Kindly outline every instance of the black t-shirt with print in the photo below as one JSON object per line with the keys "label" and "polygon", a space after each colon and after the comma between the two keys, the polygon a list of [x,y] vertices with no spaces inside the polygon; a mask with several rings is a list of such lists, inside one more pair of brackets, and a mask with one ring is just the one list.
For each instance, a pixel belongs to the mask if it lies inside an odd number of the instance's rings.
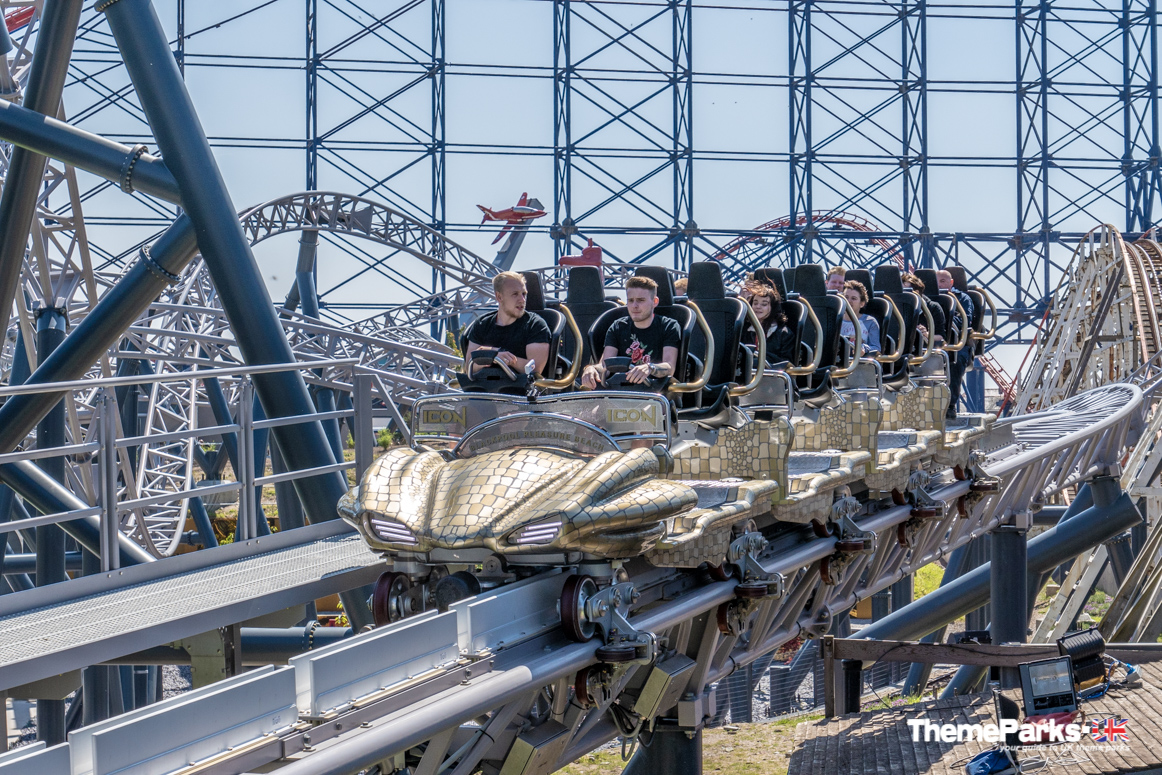
{"label": "black t-shirt with print", "polygon": [[649,327],[639,329],[629,317],[621,318],[614,322],[607,331],[605,339],[605,347],[615,347],[619,356],[630,358],[634,366],[644,363],[663,363],[663,348],[668,347],[680,347],[681,333],[678,323],[673,319],[655,314]]}
{"label": "black t-shirt with print", "polygon": [[483,347],[497,348],[510,352],[520,358],[527,358],[526,346],[530,344],[550,343],[551,333],[548,325],[540,316],[526,312],[510,325],[498,325],[496,312],[482,316],[476,320],[468,330],[467,340]]}

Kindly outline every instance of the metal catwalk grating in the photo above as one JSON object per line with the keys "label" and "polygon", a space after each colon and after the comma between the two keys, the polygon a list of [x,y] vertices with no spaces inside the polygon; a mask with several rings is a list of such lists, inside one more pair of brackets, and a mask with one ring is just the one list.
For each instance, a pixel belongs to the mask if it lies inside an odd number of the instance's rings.
{"label": "metal catwalk grating", "polygon": [[382,559],[372,553],[356,534],[331,536],[306,544],[294,545],[189,571],[0,617],[0,668],[49,654],[75,649],[115,635],[141,630],[254,599],[349,571],[381,563]]}

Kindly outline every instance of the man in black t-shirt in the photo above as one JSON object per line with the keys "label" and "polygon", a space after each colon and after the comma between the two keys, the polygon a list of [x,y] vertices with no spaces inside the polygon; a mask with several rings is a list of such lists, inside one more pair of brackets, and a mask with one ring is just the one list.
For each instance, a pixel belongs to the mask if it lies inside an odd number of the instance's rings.
{"label": "man in black t-shirt", "polygon": [[498,306],[497,312],[482,316],[473,323],[467,334],[468,343],[465,353],[465,373],[473,377],[475,370],[470,355],[479,348],[500,348],[495,359],[519,374],[523,372],[528,361],[533,360],[536,374],[541,374],[546,365],[551,335],[548,325],[541,317],[525,310],[527,291],[524,278],[515,272],[502,272],[493,278],[493,286]]}
{"label": "man in black t-shirt", "polygon": [[673,319],[653,314],[659,301],[656,282],[649,278],[633,276],[626,283],[626,304],[629,316],[615,321],[607,331],[600,364],[586,367],[582,375],[582,388],[594,389],[605,377],[605,359],[613,357],[630,357],[631,367],[626,376],[626,382],[633,384],[645,383],[649,377],[660,378],[675,374],[678,349],[681,339],[680,326]]}

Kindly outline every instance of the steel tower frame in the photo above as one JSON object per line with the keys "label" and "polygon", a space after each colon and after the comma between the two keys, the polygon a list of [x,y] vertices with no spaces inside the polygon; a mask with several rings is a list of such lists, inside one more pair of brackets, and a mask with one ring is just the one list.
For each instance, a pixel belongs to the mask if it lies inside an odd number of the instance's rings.
{"label": "steel tower frame", "polygon": [[[303,137],[284,140],[304,149],[307,185],[367,194],[413,213],[434,228],[454,232],[477,226],[447,213],[448,165],[473,153],[552,159],[553,224],[533,228],[552,235],[556,259],[595,238],[613,259],[662,262],[682,269],[693,260],[718,255],[734,278],[766,262],[879,262],[875,244],[917,266],[959,262],[1000,300],[1003,342],[1029,342],[1079,236],[1101,221],[1111,221],[1130,238],[1153,227],[1162,195],[1158,117],[1156,0],[1084,1],[1062,6],[1047,0],[1015,0],[1010,6],[930,3],[926,0],[717,4],[692,0],[622,3],[551,0],[551,29],[545,0],[525,0],[513,12],[532,10],[552,42],[552,60],[514,67],[460,59],[448,47],[447,27],[461,0],[397,0],[357,24],[352,0],[304,0],[306,117]],[[552,128],[543,141],[473,143],[448,139],[447,122],[467,119],[447,97],[451,80],[498,74],[552,84]],[[100,51],[108,45],[102,23],[86,11],[72,69],[65,101],[80,89],[98,95],[72,117],[79,125],[121,110],[127,142],[150,142],[134,95]],[[770,87],[749,93],[763,99],[786,89],[784,124],[759,151],[724,145],[703,128],[695,144],[696,109],[706,111],[721,86]],[[933,140],[932,99],[961,99],[961,95],[987,95],[1011,106],[1011,149],[956,156]],[[928,49],[933,29],[963,21],[989,24],[1012,35],[1012,76],[999,80],[948,76]],[[933,174],[1011,169],[1011,180],[996,195],[1014,203],[1010,222],[970,232],[932,209],[948,197],[930,184]],[[775,40],[785,34],[787,71],[761,75],[707,64],[709,30],[742,9]],[[708,204],[716,196],[705,170],[720,162],[747,162],[746,173],[774,181],[787,195],[772,200],[768,229],[728,222]],[[144,209],[124,218],[102,214],[87,218],[95,256],[117,266],[138,249],[106,248],[94,234],[108,225],[151,225],[173,216],[171,206],[139,195]],[[441,291],[443,279],[398,272],[387,257],[338,241],[370,271],[418,296]],[[201,57],[187,44],[184,1],[174,0],[178,34],[173,44],[182,67],[247,67],[256,63]],[[746,251],[723,253],[727,242],[754,237]],[[87,204],[109,186],[102,182],[81,193]],[[322,306],[342,312],[343,304],[327,304],[331,287],[319,289]],[[263,6],[231,11],[223,26]],[[378,73],[378,81],[361,81],[356,69]],[[695,207],[695,174],[701,176],[700,207]]]}

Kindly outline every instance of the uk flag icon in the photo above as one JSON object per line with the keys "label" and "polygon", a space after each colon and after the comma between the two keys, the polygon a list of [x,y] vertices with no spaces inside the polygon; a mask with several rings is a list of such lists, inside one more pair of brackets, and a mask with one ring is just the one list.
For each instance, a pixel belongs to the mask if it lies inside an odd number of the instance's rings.
{"label": "uk flag icon", "polygon": [[1128,742],[1128,732],[1126,726],[1129,719],[1108,718],[1092,721],[1090,731],[1094,741],[1099,743],[1108,742]]}

